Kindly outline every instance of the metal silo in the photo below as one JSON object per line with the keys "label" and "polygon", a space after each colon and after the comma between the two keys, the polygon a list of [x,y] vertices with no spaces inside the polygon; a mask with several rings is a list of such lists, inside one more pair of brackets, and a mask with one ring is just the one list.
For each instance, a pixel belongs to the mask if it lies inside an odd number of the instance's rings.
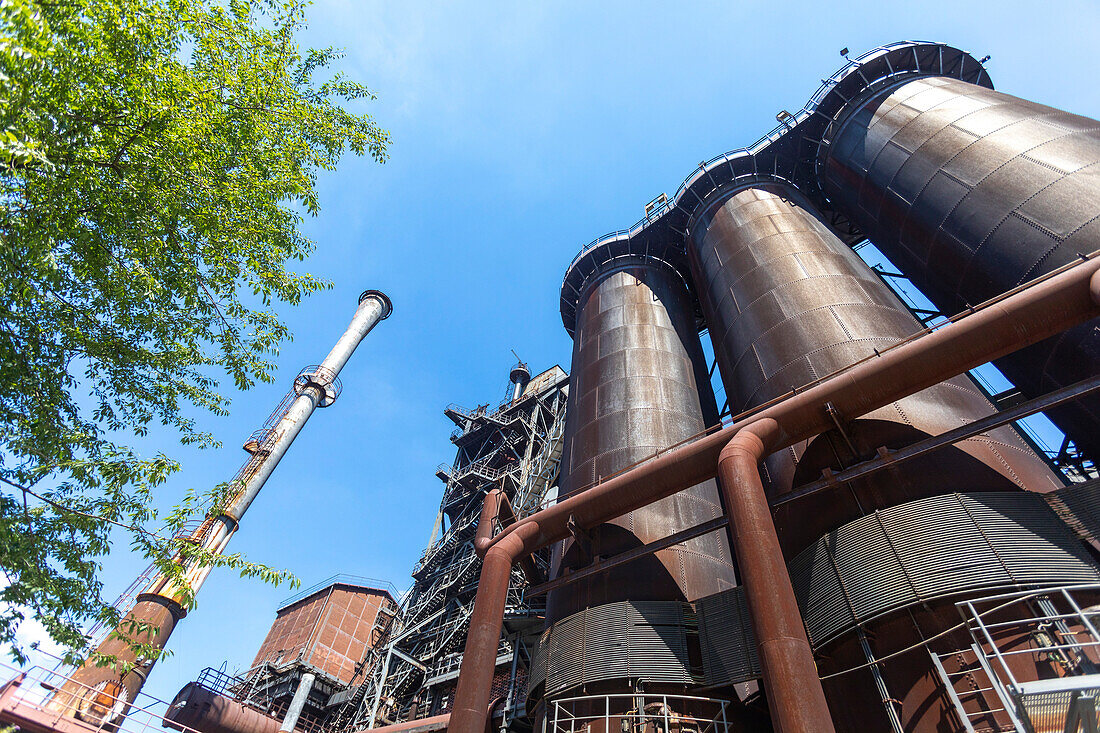
{"label": "metal silo", "polygon": [[[1100,122],[962,81],[938,76],[922,76],[877,89],[848,104],[827,133],[820,157],[823,191],[941,310],[951,315],[1007,291],[1100,248]],[[1100,372],[1100,324],[1094,321],[997,361],[997,365],[1027,395],[1033,397],[1074,383]],[[1100,399],[1092,397],[1052,410],[1051,418],[1091,456],[1100,455]]]}
{"label": "metal silo", "polygon": [[[560,494],[566,498],[642,460],[700,433],[717,422],[717,412],[701,349],[692,296],[679,269],[655,257],[625,253],[585,270],[590,261],[574,264],[566,278],[567,287],[577,284],[575,329],[568,323],[574,342]],[[562,668],[601,638],[606,646],[589,662],[532,683],[549,698],[560,697],[584,684],[586,689],[627,693],[637,684],[684,688],[692,686],[690,653],[683,641],[691,632],[691,620],[684,615],[685,603],[732,588],[737,583],[725,528],[720,528],[551,591],[547,600],[547,631],[541,642],[547,668]],[[597,527],[576,530],[573,538],[554,547],[551,578],[560,578],[604,558],[627,552],[724,515],[713,479]],[[629,643],[642,644],[631,652]]]}

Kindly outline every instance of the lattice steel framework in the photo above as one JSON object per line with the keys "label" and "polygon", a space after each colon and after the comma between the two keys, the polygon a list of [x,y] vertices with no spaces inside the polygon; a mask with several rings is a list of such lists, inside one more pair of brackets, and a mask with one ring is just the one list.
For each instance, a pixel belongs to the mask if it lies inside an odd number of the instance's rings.
{"label": "lattice steel framework", "polygon": [[[405,598],[401,620],[364,663],[366,681],[351,693],[335,721],[337,728],[361,729],[449,711],[456,682],[481,566],[472,544],[485,494],[497,487],[505,491],[520,518],[555,498],[564,429],[569,376],[558,366],[534,377],[516,400],[510,397],[492,409],[487,403],[471,410],[450,404],[443,413],[457,425],[450,438],[458,450],[452,466],[441,465],[435,474],[446,484],[431,539],[412,572],[415,583]],[[505,698],[506,721],[522,713],[527,665],[542,623],[542,608],[530,605],[524,597],[526,581],[517,568],[509,594],[506,627],[498,652],[497,682]],[[536,567],[545,573],[546,557],[536,559]]]}

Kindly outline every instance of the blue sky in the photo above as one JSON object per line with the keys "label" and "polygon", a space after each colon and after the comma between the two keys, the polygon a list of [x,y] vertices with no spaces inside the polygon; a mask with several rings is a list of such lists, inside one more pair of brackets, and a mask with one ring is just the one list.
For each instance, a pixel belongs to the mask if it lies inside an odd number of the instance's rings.
{"label": "blue sky", "polygon": [[[319,362],[344,329],[364,288],[378,288],[392,296],[395,314],[369,335],[343,373],[344,394],[334,406],[316,413],[246,516],[230,550],[295,573],[307,586],[339,571],[377,577],[406,589],[409,571],[429,537],[442,486],[432,471],[455,456],[442,408],[451,401],[470,406],[503,398],[513,348],[537,371],[557,363],[568,369],[571,345],[558,314],[558,291],[565,268],[579,248],[605,232],[630,225],[642,216],[644,203],[664,191],[671,195],[697,162],[752,142],[775,125],[776,111],[799,109],[822,81],[842,64],[838,49],[848,46],[854,56],[883,43],[906,39],[940,40],[993,59],[986,66],[1000,91],[1100,118],[1095,45],[1100,33],[1100,6],[1094,2],[741,3],[485,3],[318,0],[310,9],[311,27],[304,42],[348,49],[341,68],[379,93],[368,109],[393,135],[392,160],[383,166],[353,158],[320,178],[322,213],[304,224],[318,251],[301,269],[332,280],[336,287],[282,312],[297,336],[280,354],[278,381],[235,396],[230,418],[204,420],[225,444],[221,451],[191,452],[161,433],[142,448],[179,457],[185,466],[163,493],[170,500],[189,486],[206,487],[230,478],[246,456],[238,446],[267,416],[302,365]],[[167,700],[205,666],[248,667],[282,599],[293,592],[216,570],[170,642],[176,654],[155,669],[145,691]],[[120,545],[102,562],[108,596],[122,590],[145,563]]]}

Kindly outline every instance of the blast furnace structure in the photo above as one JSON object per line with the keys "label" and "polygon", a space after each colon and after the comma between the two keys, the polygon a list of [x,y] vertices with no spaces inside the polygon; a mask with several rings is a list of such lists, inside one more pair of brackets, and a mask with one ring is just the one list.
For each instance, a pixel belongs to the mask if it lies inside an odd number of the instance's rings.
{"label": "blast furnace structure", "polygon": [[[286,703],[267,709],[227,688],[167,724],[208,733],[272,733],[293,730],[484,733],[621,733],[1095,731],[1100,690],[1100,441],[1100,122],[995,92],[982,62],[947,44],[902,41],[846,62],[797,114],[779,113],[780,125],[755,144],[701,163],[671,198],[662,195],[646,206],[643,221],[587,245],[569,266],[561,286],[560,313],[573,342],[571,376],[556,367],[532,379],[522,362],[512,370],[508,398],[496,408],[447,408],[459,455],[436,473],[446,485],[436,525],[400,611],[375,615],[361,663],[323,699],[307,673],[280,683]],[[1016,422],[1042,411],[1067,436],[1055,455],[1043,455]],[[991,361],[1016,387],[993,396],[970,373]],[[937,310],[914,311],[889,284],[901,276],[918,286]],[[869,240],[901,273],[877,271],[859,253]],[[711,384],[717,369],[730,414],[718,408]]]}
{"label": "blast furnace structure", "polygon": [[[487,537],[473,624],[485,623],[484,635],[471,633],[450,726],[457,733],[477,733],[485,719],[487,673],[478,664],[494,637],[506,569],[541,547],[553,547],[545,629],[530,673],[527,706],[533,726],[547,733],[668,730],[890,731],[1092,730],[1100,659],[1092,608],[1099,601],[1095,464],[1100,422],[1100,275],[1100,123],[996,92],[981,62],[960,50],[937,43],[907,42],[874,49],[831,76],[806,106],[757,143],[701,164],[671,199],[659,196],[636,225],[592,242],[570,264],[561,289],[561,315],[574,344],[559,503]],[[868,238],[940,311],[916,314],[856,251]],[[1012,421],[1043,410],[1068,436],[1060,456],[1041,456]],[[992,399],[966,371],[990,360],[1016,385],[1011,400]],[[720,426],[699,333],[708,337],[733,417]],[[1033,305],[1069,279],[1076,281],[1074,317],[1053,324],[1058,305]]]}

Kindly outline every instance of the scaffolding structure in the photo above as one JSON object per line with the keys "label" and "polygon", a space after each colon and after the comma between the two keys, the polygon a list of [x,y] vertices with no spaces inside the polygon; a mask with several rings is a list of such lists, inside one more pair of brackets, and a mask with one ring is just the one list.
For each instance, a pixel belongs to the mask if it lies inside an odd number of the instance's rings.
{"label": "scaffolding structure", "polygon": [[[450,437],[458,450],[452,466],[441,465],[435,474],[446,484],[430,540],[413,570],[414,584],[405,599],[399,621],[371,651],[363,664],[366,682],[351,690],[333,727],[357,730],[450,711],[481,566],[473,545],[483,499],[491,489],[503,489],[521,519],[554,498],[563,444],[568,383],[567,373],[556,365],[510,392],[508,398],[492,409],[488,403],[471,410],[451,404],[443,412],[457,427]],[[517,568],[508,596],[506,631],[499,644],[495,683],[504,699],[505,724],[523,715],[527,665],[542,628],[542,608],[532,606],[525,597],[526,582]],[[548,557],[536,558],[536,564],[544,574]],[[512,372],[515,385],[517,370],[527,373],[522,362]]]}

